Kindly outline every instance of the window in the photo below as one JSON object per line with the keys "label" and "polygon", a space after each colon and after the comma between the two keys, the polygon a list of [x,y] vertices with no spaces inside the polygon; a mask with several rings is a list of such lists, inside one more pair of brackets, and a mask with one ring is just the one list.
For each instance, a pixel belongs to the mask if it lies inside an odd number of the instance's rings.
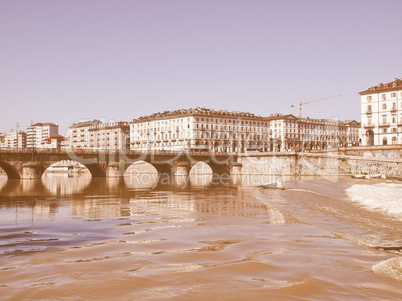
{"label": "window", "polygon": [[395,98],[397,94],[398,93],[392,93],[391,96],[393,98]]}
{"label": "window", "polygon": [[382,105],[382,109],[385,110],[386,110],[387,107],[385,103]]}
{"label": "window", "polygon": [[397,128],[392,128],[392,132],[395,133],[397,132]]}
{"label": "window", "polygon": [[386,100],[386,94],[382,94],[381,96],[382,100]]}
{"label": "window", "polygon": [[372,100],[372,96],[367,96],[367,101],[371,101]]}

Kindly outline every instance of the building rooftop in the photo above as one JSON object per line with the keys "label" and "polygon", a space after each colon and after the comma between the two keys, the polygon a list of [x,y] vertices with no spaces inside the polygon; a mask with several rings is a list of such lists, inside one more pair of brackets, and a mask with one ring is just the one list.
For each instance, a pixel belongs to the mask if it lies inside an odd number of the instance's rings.
{"label": "building rooftop", "polygon": [[57,126],[57,124],[53,123],[36,123],[32,125],[29,127],[40,126]]}
{"label": "building rooftop", "polygon": [[374,93],[383,92],[389,91],[398,90],[402,89],[402,78],[395,78],[394,81],[390,82],[385,84],[381,83],[376,86],[371,87],[368,89],[358,93],[361,95],[370,94]]}
{"label": "building rooftop", "polygon": [[277,114],[270,114],[272,115],[264,118],[264,119],[268,121],[272,121],[276,120],[285,119],[289,117],[292,117],[296,119],[298,118],[291,114],[289,114],[283,115],[279,113],[275,113]]}
{"label": "building rooftop", "polygon": [[118,128],[118,127],[122,128],[127,127],[128,129],[129,125],[128,122],[122,121],[113,121],[105,123],[101,121],[97,120],[91,120],[93,121],[88,121],[75,123],[69,128],[89,127],[91,128],[88,130],[97,130],[101,128]]}
{"label": "building rooftop", "polygon": [[198,107],[194,109],[193,108],[185,109],[180,109],[172,111],[167,111],[155,113],[146,116],[142,116],[136,119],[133,119],[133,122],[142,122],[160,119],[164,119],[185,116],[195,116],[193,115],[200,116],[220,117],[235,118],[247,118],[264,119],[260,115],[252,114],[254,113],[236,111],[218,110]]}
{"label": "building rooftop", "polygon": [[97,120],[90,120],[92,121],[79,122],[75,123],[69,127],[72,128],[87,127],[93,125],[101,123],[101,121]]}
{"label": "building rooftop", "polygon": [[360,123],[354,120],[347,120],[341,121],[343,120],[327,119],[315,119],[307,117],[303,118],[300,119],[291,114],[282,115],[282,114],[277,113],[265,118],[268,121],[272,121],[286,119],[290,117],[296,119],[300,123],[306,123],[327,124],[343,124],[347,125],[354,124],[360,124]]}
{"label": "building rooftop", "polygon": [[64,139],[65,137],[59,134],[56,134],[51,136],[47,139],[51,139],[55,138],[60,139]]}

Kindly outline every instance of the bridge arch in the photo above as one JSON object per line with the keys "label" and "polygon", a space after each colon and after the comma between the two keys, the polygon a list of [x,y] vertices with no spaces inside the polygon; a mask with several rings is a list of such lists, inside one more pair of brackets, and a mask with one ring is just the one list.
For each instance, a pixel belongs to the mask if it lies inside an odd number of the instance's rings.
{"label": "bridge arch", "polygon": [[173,169],[171,165],[167,163],[157,162],[155,163],[148,160],[136,160],[130,164],[124,173],[124,177],[129,179],[128,180],[132,187],[133,186],[142,188],[149,187],[153,187],[160,184],[164,185],[168,185],[172,183],[173,173]]}
{"label": "bridge arch", "polygon": [[230,169],[227,163],[210,160],[206,161],[199,161],[192,166],[189,172],[189,174],[192,183],[197,185],[196,182],[200,182],[202,186],[208,182],[213,185],[228,185],[230,182]]}
{"label": "bridge arch", "polygon": [[[69,160],[71,161],[79,163],[84,166],[88,169],[92,177],[106,177],[106,169],[107,167],[97,163],[85,164],[87,163],[82,163],[78,161],[74,160]],[[49,167],[63,160],[58,160],[60,161],[54,161],[44,162],[43,165],[43,171],[41,175],[40,176],[42,177],[44,172],[49,169]]]}
{"label": "bridge arch", "polygon": [[6,174],[9,180],[10,179],[20,179],[21,177],[21,175],[18,167],[15,166],[6,162],[4,162],[0,161],[0,168],[2,168]]}
{"label": "bridge arch", "polygon": [[212,168],[206,163],[202,161],[199,161],[192,166],[189,171],[189,180],[192,186],[205,186],[210,185],[212,180],[213,172]]}
{"label": "bridge arch", "polygon": [[84,165],[77,161],[73,160],[58,160],[60,161],[51,162],[47,162],[44,166],[45,169],[42,175],[42,178],[45,174],[50,173],[67,173],[72,174],[76,173],[79,174],[82,172],[89,172],[89,169]]}

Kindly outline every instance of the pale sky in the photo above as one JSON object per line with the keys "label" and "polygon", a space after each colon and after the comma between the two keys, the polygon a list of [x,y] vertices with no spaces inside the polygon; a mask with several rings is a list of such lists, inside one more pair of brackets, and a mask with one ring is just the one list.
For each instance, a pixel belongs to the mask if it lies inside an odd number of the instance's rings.
{"label": "pale sky", "polygon": [[9,132],[18,122],[22,131],[33,122],[52,122],[60,124],[60,134],[64,135],[69,125],[84,118],[126,121],[154,112],[201,106],[206,108],[246,111],[265,116],[275,113],[298,115],[298,110],[290,105],[300,102],[342,94],[338,97],[304,106],[303,115],[315,118],[334,118],[360,120],[360,91],[377,84],[402,77],[402,50],[401,24],[402,0],[339,0],[335,1],[295,0],[281,1],[257,0],[60,0],[0,0],[0,132]]}

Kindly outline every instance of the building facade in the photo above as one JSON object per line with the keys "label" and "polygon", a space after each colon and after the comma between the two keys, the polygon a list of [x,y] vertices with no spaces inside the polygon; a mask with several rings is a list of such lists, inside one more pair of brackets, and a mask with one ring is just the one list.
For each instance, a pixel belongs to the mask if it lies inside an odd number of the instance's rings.
{"label": "building facade", "polygon": [[272,145],[272,151],[290,151],[311,150],[333,148],[344,146],[355,146],[359,145],[359,137],[360,123],[353,121],[343,121],[328,119],[324,119],[298,118],[290,114],[286,115],[274,114],[265,119],[270,122]]}
{"label": "building facade", "polygon": [[134,151],[164,151],[208,150],[215,152],[243,152],[252,149],[257,149],[261,151],[269,151],[269,122],[260,116],[245,112],[231,112],[224,110],[215,110],[203,108],[197,108],[195,109],[185,109],[154,114],[134,119],[130,124],[130,149]]}
{"label": "building facade", "polygon": [[0,149],[6,148],[5,147],[5,134],[1,133],[0,134]]}
{"label": "building facade", "polygon": [[[104,123],[98,120],[93,120],[91,121],[81,122],[73,124],[69,129],[68,148],[72,149],[95,150],[107,151],[112,150],[112,151],[119,150],[129,150],[130,128],[128,122],[112,122]],[[66,145],[62,146],[66,148]]]}
{"label": "building facade", "polygon": [[300,140],[298,118],[291,114],[284,115],[280,114],[272,114],[271,116],[264,118],[270,123],[271,141],[271,151],[295,151],[300,149]]}
{"label": "building facade", "polygon": [[6,149],[20,150],[26,148],[27,135],[25,132],[21,131],[17,131],[15,132],[11,132],[4,135],[2,135],[2,139],[0,136],[0,147]]}
{"label": "building facade", "polygon": [[55,151],[61,150],[61,147],[62,143],[65,139],[64,137],[58,134],[56,134],[46,139],[42,146],[42,148]]}
{"label": "building facade", "polygon": [[40,149],[44,147],[48,138],[54,135],[58,134],[58,125],[53,123],[37,123],[32,125],[27,128],[27,142],[26,147],[30,149]]}
{"label": "building facade", "polygon": [[362,145],[377,145],[402,144],[402,79],[395,78],[394,81],[384,84],[382,83],[359,93],[361,96],[361,111],[362,133]]}
{"label": "building facade", "polygon": [[360,132],[360,123],[354,120],[346,120],[346,121],[334,119],[320,119],[302,118],[299,122],[299,130],[303,149],[324,149],[348,146],[358,146],[360,142],[359,138]]}

